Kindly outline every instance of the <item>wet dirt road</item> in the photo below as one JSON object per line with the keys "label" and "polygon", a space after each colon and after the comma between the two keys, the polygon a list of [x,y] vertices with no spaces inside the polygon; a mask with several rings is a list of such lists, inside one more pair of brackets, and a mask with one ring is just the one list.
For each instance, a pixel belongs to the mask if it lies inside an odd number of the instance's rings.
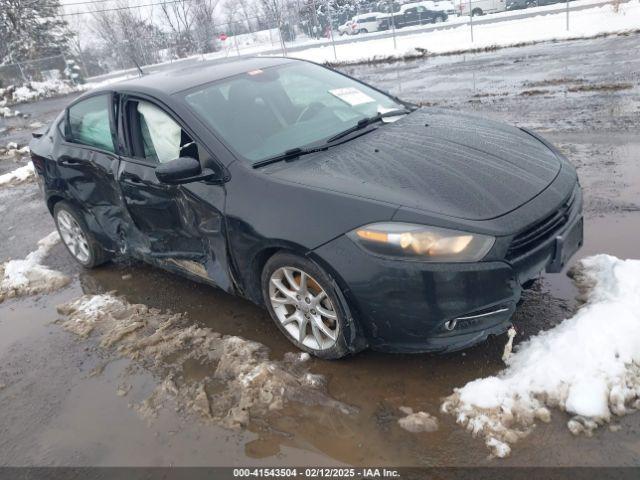
{"label": "wet dirt road", "polygon": [[[575,437],[566,429],[567,414],[553,410],[551,423],[538,425],[534,433],[516,444],[509,459],[489,459],[483,443],[454,423],[454,418],[439,413],[441,399],[470,380],[498,372],[503,366],[500,359],[505,338],[497,338],[466,352],[447,355],[392,355],[370,352],[339,362],[308,361],[309,372],[326,376],[328,396],[358,409],[347,414],[335,408],[288,401],[282,408],[253,417],[246,429],[226,429],[185,407],[190,399],[168,402],[152,416],[141,415],[139,407],[172,372],[180,386],[207,382],[214,373],[208,363],[169,355],[153,363],[121,356],[114,349],[101,347],[95,336],[83,340],[59,326],[56,305],[90,294],[114,291],[131,302],[186,313],[191,323],[224,335],[236,335],[266,345],[277,362],[291,349],[264,311],[243,300],[138,263],[117,262],[90,272],[79,270],[59,243],[44,261],[47,265],[72,277],[70,286],[49,294],[6,300],[0,304],[0,464],[5,465],[406,465],[640,465],[640,414],[616,419],[619,430],[600,429],[592,438]],[[477,113],[538,130],[561,148],[577,166],[585,196],[585,245],[577,257],[604,252],[623,257],[636,257],[640,225],[640,82],[639,36],[631,36],[541,45],[473,55],[442,57],[414,62],[345,68],[350,73],[410,100]],[[26,256],[54,227],[34,182],[0,188],[0,261]],[[570,316],[576,307],[574,286],[565,275],[543,276],[518,309],[514,321],[520,332],[515,343]],[[0,145],[12,139],[24,144],[28,130],[18,128],[35,120],[48,121],[67,99],[55,99],[22,106],[32,117],[13,121],[0,137]],[[410,433],[397,426],[401,405],[438,416],[440,429],[431,433]],[[16,167],[4,160],[0,162],[0,173]]]}

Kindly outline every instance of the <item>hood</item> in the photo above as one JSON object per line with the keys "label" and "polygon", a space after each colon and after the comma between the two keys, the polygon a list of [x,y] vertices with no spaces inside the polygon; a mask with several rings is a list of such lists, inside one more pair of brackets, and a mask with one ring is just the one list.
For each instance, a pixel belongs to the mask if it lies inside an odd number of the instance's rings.
{"label": "hood", "polygon": [[440,215],[471,220],[483,220],[502,216],[529,201],[545,189],[557,176],[561,167],[561,160],[541,142],[522,130],[508,125],[472,116],[438,110],[420,109],[393,123],[384,124],[372,132],[313,156],[303,157],[293,162],[275,164],[270,174],[282,180],[430,212]]}

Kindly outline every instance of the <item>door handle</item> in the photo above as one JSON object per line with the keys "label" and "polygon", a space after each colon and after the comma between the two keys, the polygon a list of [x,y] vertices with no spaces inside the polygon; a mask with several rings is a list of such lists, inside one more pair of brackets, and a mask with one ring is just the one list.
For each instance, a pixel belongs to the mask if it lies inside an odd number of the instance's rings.
{"label": "door handle", "polygon": [[60,165],[76,165],[81,163],[81,161],[75,158],[71,157],[63,157],[59,159],[57,163]]}
{"label": "door handle", "polygon": [[130,184],[135,185],[143,185],[145,182],[138,176],[134,174],[128,174],[123,176],[123,181]]}

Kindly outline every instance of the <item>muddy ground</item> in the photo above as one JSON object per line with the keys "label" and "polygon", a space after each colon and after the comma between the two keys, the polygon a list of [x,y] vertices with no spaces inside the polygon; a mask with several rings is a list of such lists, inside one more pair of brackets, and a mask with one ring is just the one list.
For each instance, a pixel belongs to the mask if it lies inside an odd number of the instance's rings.
{"label": "muddy ground", "polygon": [[[473,438],[448,416],[438,413],[441,399],[470,380],[500,371],[504,336],[464,352],[448,355],[395,355],[367,352],[341,362],[326,362],[312,359],[292,368],[284,354],[293,350],[264,311],[243,300],[135,262],[119,261],[90,272],[80,270],[59,243],[44,262],[71,277],[69,286],[48,294],[7,300],[0,304],[0,465],[447,465],[640,465],[640,414],[617,419],[615,431],[603,428],[591,438],[575,437],[566,429],[567,414],[552,410],[551,423],[538,425],[535,432],[515,445],[509,459],[489,459],[482,441]],[[636,259],[640,232],[640,68],[640,36],[623,36],[595,40],[545,44],[473,55],[441,57],[413,62],[343,68],[349,73],[415,102],[472,112],[537,130],[556,143],[577,167],[585,195],[585,245],[576,258],[602,252]],[[103,342],[99,333],[82,337],[55,321],[69,317],[55,308],[87,294],[114,292],[128,302],[186,314],[174,334],[193,326],[209,334],[234,335],[262,344],[258,349],[263,360],[297,375],[289,386],[294,389],[305,383],[302,394],[286,399],[281,407],[254,410],[248,424],[226,426],[214,418],[219,394],[231,388],[232,377],[216,375],[219,359],[185,355],[180,349],[162,356],[131,355],[130,347]],[[34,182],[0,188],[0,261],[25,257],[54,227]],[[519,331],[516,342],[562,321],[576,309],[576,290],[564,274],[543,276],[518,309],[514,321]],[[12,141],[27,143],[30,123],[50,121],[71,97],[42,101],[17,108],[30,118],[9,119],[0,124],[0,146]],[[398,427],[401,405],[438,416],[439,430],[414,434]],[[170,379],[181,394],[170,395],[151,414],[142,407],[161,388],[171,391]],[[2,159],[0,174],[15,168],[23,163]],[[213,404],[203,414],[200,384]],[[327,381],[310,387],[318,373]],[[136,335],[153,335],[154,331],[140,330]]]}

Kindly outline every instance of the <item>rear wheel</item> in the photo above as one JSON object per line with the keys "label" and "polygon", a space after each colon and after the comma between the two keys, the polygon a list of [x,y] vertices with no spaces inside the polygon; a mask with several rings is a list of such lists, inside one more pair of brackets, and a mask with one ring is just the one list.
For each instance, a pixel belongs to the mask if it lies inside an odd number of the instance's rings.
{"label": "rear wheel", "polygon": [[355,327],[347,306],[334,281],[314,263],[303,257],[288,253],[278,253],[267,261],[262,274],[262,285],[263,295],[268,311],[278,327],[288,339],[300,349],[321,358],[334,359],[343,357],[350,353],[347,339],[355,339]]}
{"label": "rear wheel", "polygon": [[439,15],[435,17],[435,23],[441,23],[445,21],[445,20],[444,16]]}
{"label": "rear wheel", "polygon": [[479,16],[483,15],[483,13],[482,9],[478,8],[476,8],[471,11],[472,16]]}
{"label": "rear wheel", "polygon": [[93,268],[109,260],[109,255],[96,240],[84,221],[75,208],[67,202],[61,201],[56,204],[54,208],[54,218],[58,232],[66,248],[73,258],[85,268]]}

